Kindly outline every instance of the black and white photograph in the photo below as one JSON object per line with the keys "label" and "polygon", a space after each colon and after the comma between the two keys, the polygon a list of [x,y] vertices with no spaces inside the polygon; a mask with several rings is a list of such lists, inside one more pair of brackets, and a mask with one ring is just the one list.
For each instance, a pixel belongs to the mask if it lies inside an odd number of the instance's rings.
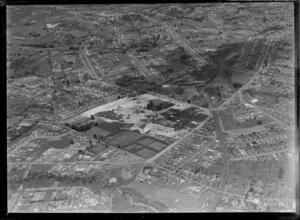
{"label": "black and white photograph", "polygon": [[295,66],[295,2],[242,2],[188,3],[60,4],[6,5],[6,51],[7,55],[6,66],[7,138],[7,213],[209,213],[240,212],[297,212],[296,184],[298,180],[297,159],[297,132]]}

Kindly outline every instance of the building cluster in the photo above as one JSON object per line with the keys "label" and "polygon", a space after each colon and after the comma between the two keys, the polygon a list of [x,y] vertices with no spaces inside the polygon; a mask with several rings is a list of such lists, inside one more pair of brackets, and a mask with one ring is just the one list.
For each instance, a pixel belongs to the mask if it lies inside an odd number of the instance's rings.
{"label": "building cluster", "polygon": [[20,211],[31,212],[57,212],[72,211],[92,209],[96,209],[98,204],[100,203],[98,196],[95,196],[89,189],[80,187],[59,187],[53,188],[40,188],[40,190],[27,189],[21,193],[21,196],[14,206],[14,210]]}
{"label": "building cluster", "polygon": [[192,134],[182,140],[169,150],[159,157],[154,161],[155,163],[156,164],[165,168],[173,171],[177,169],[181,166],[188,160],[197,152],[202,149],[212,141],[212,139],[201,136],[194,134]]}
{"label": "building cluster", "polygon": [[253,121],[257,121],[261,120],[262,121],[265,117],[266,119],[266,115],[261,112],[254,109],[253,106],[246,103],[234,107],[233,118],[234,116],[235,123],[239,124],[238,125],[243,123],[246,122]]}
{"label": "building cluster", "polygon": [[8,135],[7,139],[8,143],[15,140],[16,138],[20,137],[25,133],[27,132],[37,124],[37,122],[35,121],[23,121],[16,126],[15,126],[9,130],[7,135]]}
{"label": "building cluster", "polygon": [[216,137],[216,126],[214,118],[209,118],[207,122],[199,129],[194,130],[194,133],[197,134],[207,137],[214,138]]}
{"label": "building cluster", "polygon": [[[230,159],[235,160],[242,158],[248,158],[255,157],[256,155],[272,153],[272,152],[276,153],[278,151],[282,151],[290,148],[291,143],[290,142],[290,136],[286,128],[278,124],[270,124],[260,130],[256,130],[250,129],[248,130],[244,129],[239,135],[235,137],[229,136],[225,138],[226,142],[226,146],[228,147],[229,151],[229,155]],[[265,155],[267,156],[274,157],[271,155]],[[279,158],[276,159],[279,160]]]}
{"label": "building cluster", "polygon": [[143,172],[137,177],[137,181],[140,183],[145,184],[150,184],[158,181],[162,181],[163,183],[167,185],[172,185],[181,184],[186,181],[185,180],[176,175],[170,174],[169,171],[162,169],[150,166],[146,166],[143,168]]}
{"label": "building cluster", "polygon": [[220,163],[221,157],[221,153],[218,142],[215,141],[210,144],[208,148],[204,150],[199,153],[191,160],[183,166],[179,168],[176,172],[180,177],[186,178],[197,182],[207,186],[212,187],[218,188],[221,180],[221,174],[223,170]]}

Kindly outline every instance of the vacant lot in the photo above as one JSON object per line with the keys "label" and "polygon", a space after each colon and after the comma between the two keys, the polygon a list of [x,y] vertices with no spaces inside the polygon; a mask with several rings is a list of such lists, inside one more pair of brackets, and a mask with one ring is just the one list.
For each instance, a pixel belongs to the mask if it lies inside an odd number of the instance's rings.
{"label": "vacant lot", "polygon": [[147,148],[143,148],[135,153],[137,154],[137,155],[145,159],[147,159],[154,156],[156,153],[156,152]]}
{"label": "vacant lot", "polygon": [[43,147],[51,147],[59,149],[62,149],[68,146],[72,143],[72,139],[67,135],[66,136],[62,136],[61,138],[57,140],[53,140],[47,141],[47,139],[43,139],[46,141],[44,141],[40,144],[42,148]]}

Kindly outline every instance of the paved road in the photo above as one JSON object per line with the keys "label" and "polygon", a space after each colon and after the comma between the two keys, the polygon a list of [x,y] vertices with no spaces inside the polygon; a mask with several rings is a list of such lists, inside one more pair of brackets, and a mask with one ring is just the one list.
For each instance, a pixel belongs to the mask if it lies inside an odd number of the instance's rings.
{"label": "paved road", "polygon": [[82,48],[80,48],[80,52],[82,55],[86,63],[89,68],[93,78],[99,80],[99,77],[96,73],[94,68],[91,64],[90,61],[85,52]]}
{"label": "paved road", "polygon": [[[263,64],[269,52],[270,46],[268,45],[265,55],[261,61],[261,63],[259,67],[256,72],[255,71],[252,77],[245,85],[240,88],[228,99],[218,107],[212,110],[216,110],[221,108],[225,105],[230,103],[234,98],[251,84],[256,78],[263,67]],[[251,74],[251,71],[250,72]]]}
{"label": "paved road", "polygon": [[[56,104],[56,95],[55,88],[53,88],[52,100],[52,104],[54,113],[54,120],[57,121],[58,119]],[[50,50],[47,50],[48,54],[49,63],[51,70],[51,80],[53,84],[54,86],[55,84],[54,79],[53,66],[51,52]]]}
{"label": "paved road", "polygon": [[[222,152],[221,151],[222,161],[224,168],[221,178],[220,190],[224,192],[226,184],[227,183],[228,175],[228,161],[229,161],[228,157],[227,150],[224,139],[222,133],[221,127],[222,123],[218,113],[219,112],[214,109],[212,109],[212,113],[215,119],[216,125],[217,138],[219,142]],[[232,96],[228,99],[220,106],[215,109],[219,109],[221,108],[226,104],[230,103],[236,96],[236,95],[240,95],[241,91],[249,86],[256,78],[256,77],[261,70],[263,66],[264,61],[268,54],[270,46],[268,46],[264,57],[261,61],[261,63],[258,69],[254,74],[250,81],[247,83],[242,87]],[[217,207],[217,206],[220,201],[222,197],[222,193],[219,193],[213,202],[211,211],[215,211]]]}
{"label": "paved road", "polygon": [[172,174],[176,172],[178,170],[183,167],[188,163],[198,156],[199,154],[205,150],[212,144],[215,142],[215,139],[214,139],[204,147],[197,152],[190,158],[187,160],[177,168],[173,171],[170,173]]}
{"label": "paved road", "polygon": [[141,71],[139,71],[142,75],[146,77],[148,76],[155,75],[145,67],[133,54],[129,53],[126,54],[131,58],[132,58],[134,65]]}
{"label": "paved road", "polygon": [[[224,138],[222,134],[221,125],[221,120],[218,112],[216,111],[212,111],[212,113],[216,123],[216,128],[217,140],[219,140],[219,145],[221,149],[221,153],[223,168],[224,168],[223,172],[221,176],[221,181],[219,189],[219,190],[224,192],[228,177],[228,159],[227,148],[225,143]],[[212,207],[212,210],[210,211],[215,211],[217,206],[221,199],[222,195],[222,193],[219,193],[214,200],[211,207]]]}
{"label": "paved road", "polygon": [[254,155],[242,157],[232,159],[229,161],[238,161],[240,160],[249,159],[261,156],[266,156],[272,154],[279,153],[291,150],[290,148],[285,148],[287,149],[278,150],[276,151],[266,152]]}
{"label": "paved road", "polygon": [[130,165],[143,164],[146,162],[144,161],[128,163],[114,163],[99,161],[91,160],[93,161],[86,161],[82,160],[84,161],[75,161],[69,162],[65,161],[49,162],[37,162],[39,163],[33,162],[8,162],[9,164],[16,165],[46,165],[59,164],[57,163],[64,164],[77,164],[81,163],[86,164],[88,163],[93,164],[102,164],[119,165]]}
{"label": "paved road", "polygon": [[117,32],[118,40],[118,44],[121,44],[122,42],[122,34],[120,28],[121,27],[117,27]]}

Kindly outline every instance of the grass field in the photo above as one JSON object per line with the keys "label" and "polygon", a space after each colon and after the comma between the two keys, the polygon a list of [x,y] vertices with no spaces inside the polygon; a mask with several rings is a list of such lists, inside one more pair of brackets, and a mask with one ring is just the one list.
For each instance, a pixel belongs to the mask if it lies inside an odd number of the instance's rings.
{"label": "grass field", "polygon": [[53,165],[48,164],[43,165],[39,164],[40,165],[35,164],[33,165],[32,165],[31,169],[28,174],[27,177],[23,182],[24,189],[25,188],[44,187],[48,187],[52,186],[55,180],[55,179],[46,177],[47,172],[50,170]]}
{"label": "grass field", "polygon": [[150,149],[146,148],[142,148],[142,149],[136,152],[136,154],[144,158],[145,159],[147,159],[155,155],[156,153],[156,152]]}
{"label": "grass field", "polygon": [[124,196],[118,191],[117,191],[113,194],[112,203],[112,212],[123,213],[128,213],[147,212],[151,212],[151,209],[147,208],[143,206],[133,205],[131,205],[129,197]]}
{"label": "grass field", "polygon": [[102,136],[105,137],[109,135],[111,133],[99,127],[92,127],[92,128],[85,132],[84,133],[91,137],[93,137],[94,134],[98,136]]}
{"label": "grass field", "polygon": [[8,178],[9,176],[13,176],[16,175],[14,176],[22,177],[29,166],[30,165],[13,165],[11,169],[8,172]]}
{"label": "grass field", "polygon": [[158,140],[154,138],[147,137],[142,139],[137,142],[138,143],[142,145],[152,149],[156,151],[160,151],[165,148],[168,144],[166,143],[161,142],[163,141],[158,141]]}
{"label": "grass field", "polygon": [[233,116],[230,114],[231,115],[227,114],[223,114],[221,117],[223,127],[225,131],[230,130],[238,129],[238,127],[235,122]]}
{"label": "grass field", "polygon": [[[124,144],[125,147],[123,149],[130,152],[131,153],[139,156],[145,159],[147,159],[153,156],[166,147],[169,144],[163,143],[163,142],[151,137],[137,138],[136,136],[136,140],[130,141],[132,142],[128,145],[126,145]],[[123,147],[123,145],[121,145],[119,146]]]}
{"label": "grass field", "polygon": [[138,143],[142,144],[143,145],[148,145],[154,142],[155,140],[156,139],[148,138],[143,138],[143,139],[138,141]]}
{"label": "grass field", "polygon": [[29,174],[43,172],[43,173],[47,173],[51,168],[54,165],[50,164],[33,164],[30,170]]}
{"label": "grass field", "polygon": [[[27,162],[31,161],[35,161],[39,156],[49,148],[50,147],[46,145],[42,146],[36,146],[33,144],[33,140],[32,142],[29,142],[28,145],[20,147],[18,150],[18,153],[14,156],[10,156],[8,159],[9,162],[23,162],[27,161]],[[34,142],[38,141],[39,140],[45,140],[43,139],[36,139]]]}
{"label": "grass field", "polygon": [[124,148],[125,149],[131,152],[133,151],[134,152],[142,148],[143,148],[143,146],[138,144],[132,144]]}
{"label": "grass field", "polygon": [[142,137],[142,135],[140,133],[131,131],[124,131],[108,138],[110,142],[113,146],[117,146],[120,145],[120,147],[123,147],[132,143],[136,141]]}
{"label": "grass field", "polygon": [[249,122],[245,121],[246,122],[239,123],[239,127],[242,128],[247,128],[254,127],[258,125],[257,121],[259,120],[261,121],[261,125],[267,124],[273,121],[274,120],[268,117],[263,117],[265,118],[260,118],[256,120],[248,121]]}
{"label": "grass field", "polygon": [[58,140],[56,140],[46,141],[41,143],[41,147],[53,147],[58,149],[62,149],[70,145],[71,144],[71,140],[73,140],[67,135],[62,137]]}
{"label": "grass field", "polygon": [[166,147],[166,145],[159,142],[155,142],[150,144],[147,146],[155,150],[160,151]]}
{"label": "grass field", "polygon": [[158,152],[156,151],[154,151],[149,148],[143,146],[138,144],[134,144],[127,146],[123,149],[128,151],[129,151],[129,152],[139,156],[145,159],[147,159],[153,156]]}
{"label": "grass field", "polygon": [[181,192],[177,189],[171,187],[153,183],[154,184],[145,184],[135,183],[130,187],[134,188],[145,196],[150,198],[153,200],[158,201],[164,204],[168,207],[176,211],[187,212],[194,212],[201,211],[202,208],[204,204],[202,200],[190,196],[186,193],[185,192]]}

